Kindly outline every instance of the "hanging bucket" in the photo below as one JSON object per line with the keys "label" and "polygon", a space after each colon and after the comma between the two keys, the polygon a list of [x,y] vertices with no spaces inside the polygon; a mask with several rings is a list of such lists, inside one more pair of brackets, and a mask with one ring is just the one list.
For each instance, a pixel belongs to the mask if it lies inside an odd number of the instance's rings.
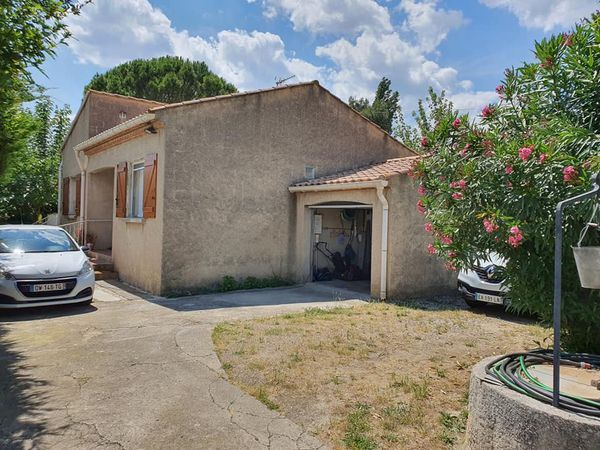
{"label": "hanging bucket", "polygon": [[593,227],[597,229],[598,223],[592,223],[598,209],[598,204],[596,204],[593,211],[592,216],[581,233],[577,246],[572,247],[576,263],[581,285],[582,287],[592,289],[600,289],[600,246],[596,246],[582,247],[581,244],[588,230]]}

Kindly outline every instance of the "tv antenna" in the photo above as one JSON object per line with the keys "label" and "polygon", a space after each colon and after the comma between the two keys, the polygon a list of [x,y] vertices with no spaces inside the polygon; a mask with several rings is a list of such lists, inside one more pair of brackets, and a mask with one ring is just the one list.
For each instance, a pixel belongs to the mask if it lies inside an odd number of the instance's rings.
{"label": "tv antenna", "polygon": [[280,78],[276,77],[275,80],[275,84],[277,87],[280,86],[285,83],[291,79],[297,77],[294,75],[292,75],[286,78]]}

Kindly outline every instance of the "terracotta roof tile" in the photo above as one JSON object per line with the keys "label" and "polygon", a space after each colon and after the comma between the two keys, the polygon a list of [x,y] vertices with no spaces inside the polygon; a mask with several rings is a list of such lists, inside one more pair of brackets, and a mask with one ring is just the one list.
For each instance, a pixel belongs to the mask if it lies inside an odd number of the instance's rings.
{"label": "terracotta roof tile", "polygon": [[305,181],[291,185],[295,187],[308,186],[339,184],[383,180],[397,174],[406,174],[412,166],[421,156],[406,157],[390,159],[386,161],[354,169],[348,170],[334,174]]}

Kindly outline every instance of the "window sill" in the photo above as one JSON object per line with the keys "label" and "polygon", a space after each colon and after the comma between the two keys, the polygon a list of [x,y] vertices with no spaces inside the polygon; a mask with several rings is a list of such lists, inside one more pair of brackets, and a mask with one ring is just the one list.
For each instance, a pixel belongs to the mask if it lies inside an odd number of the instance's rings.
{"label": "window sill", "polygon": [[144,223],[145,219],[144,218],[132,217],[128,217],[124,219],[126,223],[140,223],[140,224]]}

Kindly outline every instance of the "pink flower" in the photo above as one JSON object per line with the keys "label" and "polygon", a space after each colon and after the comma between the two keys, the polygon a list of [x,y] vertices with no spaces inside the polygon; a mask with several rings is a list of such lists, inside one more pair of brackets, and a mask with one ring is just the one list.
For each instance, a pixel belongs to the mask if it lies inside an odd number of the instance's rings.
{"label": "pink flower", "polygon": [[541,155],[540,153],[539,159],[539,163],[542,164],[546,161],[547,157],[547,154],[543,153]]}
{"label": "pink flower", "polygon": [[456,200],[459,200],[463,198],[463,194],[459,192],[456,192],[452,194],[452,198]]}
{"label": "pink flower", "polygon": [[496,87],[496,93],[502,98],[505,92],[505,86],[501,84]]}
{"label": "pink flower", "polygon": [[482,112],[481,113],[484,118],[487,118],[491,116],[494,112],[494,108],[490,105],[486,105],[482,110]]}
{"label": "pink flower", "polygon": [[452,263],[450,262],[446,262],[445,266],[446,270],[451,271],[455,271],[457,270],[456,266]]}
{"label": "pink flower", "polygon": [[431,244],[429,244],[428,243],[427,248],[428,253],[432,255],[437,253],[437,251],[435,247]]}
{"label": "pink flower", "polygon": [[570,47],[572,44],[572,34],[563,33],[562,38],[563,36],[563,43],[566,47]]}
{"label": "pink flower", "polygon": [[424,135],[421,140],[421,144],[423,147],[427,147],[428,143],[427,139]]}
{"label": "pink flower", "polygon": [[563,169],[563,180],[566,182],[571,182],[576,180],[578,174],[577,173],[576,169],[572,166],[568,166]]}
{"label": "pink flower", "polygon": [[427,223],[426,222],[425,227],[426,232],[431,233],[433,229],[433,227],[431,223]]}
{"label": "pink flower", "polygon": [[512,166],[508,165],[505,169],[505,173],[508,175],[512,174],[514,170]]}
{"label": "pink flower", "polygon": [[419,185],[418,189],[418,193],[419,195],[424,196],[426,194],[426,190],[424,186],[423,185]]}
{"label": "pink flower", "polygon": [[421,214],[425,214],[426,210],[426,209],[422,200],[419,200],[417,203],[417,209]]}
{"label": "pink flower", "polygon": [[458,186],[462,189],[466,189],[467,185],[467,184],[466,180],[462,179],[458,181]]}
{"label": "pink flower", "polygon": [[513,186],[512,182],[508,181],[506,184],[507,189],[508,188],[512,188]]}
{"label": "pink flower", "polygon": [[442,235],[440,239],[442,243],[442,244],[446,245],[450,245],[454,242],[453,241],[450,237],[446,235]]}
{"label": "pink flower", "polygon": [[483,225],[487,233],[490,234],[498,230],[499,228],[499,226],[494,222],[490,220],[486,219],[483,220]]}
{"label": "pink flower", "polygon": [[452,125],[454,129],[458,129],[461,124],[461,122],[460,118],[456,118],[453,122]]}
{"label": "pink flower", "polygon": [[511,235],[509,236],[507,240],[508,244],[515,248],[521,245],[523,239],[523,235],[518,226],[513,226],[510,230]]}
{"label": "pink flower", "polygon": [[448,253],[448,257],[451,258],[456,258],[457,254],[455,251],[451,251]]}
{"label": "pink flower", "polygon": [[493,152],[494,146],[493,142],[490,140],[484,140],[483,142],[482,140],[482,145],[485,151],[484,152],[484,156],[489,157],[493,156]]}
{"label": "pink flower", "polygon": [[527,161],[530,157],[533,151],[533,149],[529,147],[522,147],[524,148],[520,148],[518,152],[520,157],[523,162]]}

